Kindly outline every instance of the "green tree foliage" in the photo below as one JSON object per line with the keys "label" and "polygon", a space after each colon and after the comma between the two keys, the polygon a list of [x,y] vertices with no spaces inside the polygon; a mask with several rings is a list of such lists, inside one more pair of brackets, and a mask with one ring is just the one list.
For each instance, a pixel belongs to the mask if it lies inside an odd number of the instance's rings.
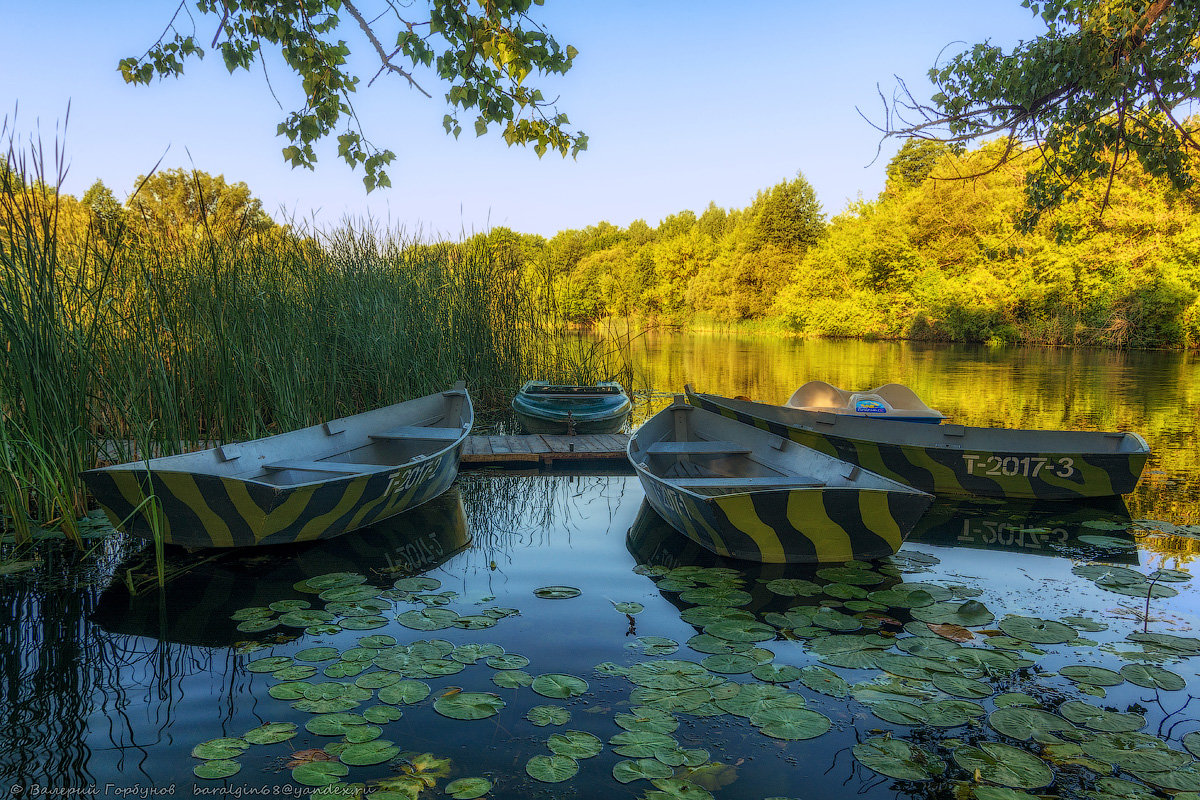
{"label": "green tree foliage", "polygon": [[[952,142],[968,142],[1002,135],[1006,145],[995,153],[994,168],[1036,146],[1041,159],[1024,186],[1028,203],[1023,225],[1032,226],[1042,211],[1076,197],[1085,185],[1102,179],[1111,188],[1113,176],[1126,164],[1136,164],[1146,175],[1167,180],[1177,191],[1190,187],[1200,146],[1200,123],[1181,117],[1195,99],[1200,72],[1200,0],[1023,0],[1022,4],[1046,22],[1046,32],[1007,51],[986,42],[972,46],[929,72],[937,90],[928,102],[917,99],[901,84],[884,127],[887,134]],[[1101,209],[1112,199],[1106,192],[1101,195]]]}
{"label": "green tree foliage", "polygon": [[81,202],[91,211],[93,223],[98,234],[109,244],[115,244],[125,226],[125,211],[111,190],[98,178],[81,197]]}
{"label": "green tree foliage", "polygon": [[313,168],[316,162],[315,143],[336,133],[339,156],[354,168],[363,167],[366,190],[392,185],[385,168],[396,158],[392,150],[374,146],[362,131],[353,102],[363,80],[350,65],[351,47],[343,35],[355,38],[355,48],[373,53],[374,80],[387,73],[429,98],[425,85],[432,81],[441,83],[449,110],[443,120],[446,132],[458,137],[466,121],[480,137],[495,127],[508,145],[531,145],[540,158],[548,149],[574,156],[588,145],[585,133],[567,130],[570,121],[526,79],[532,73],[544,76],[568,72],[578,51],[572,46],[562,47],[530,14],[532,5],[542,5],[543,0],[419,0],[415,3],[375,2],[360,8],[357,0],[197,0],[183,0],[160,38],[143,56],[121,59],[119,68],[126,82],[141,84],[181,75],[189,58],[202,58],[207,54],[195,29],[188,30],[184,20],[194,21],[189,4],[217,26],[209,48],[219,51],[228,70],[249,69],[265,50],[276,50],[299,82],[306,100],[278,125],[278,134],[289,139],[282,156],[292,165]]}
{"label": "green tree foliage", "polygon": [[192,241],[204,238],[209,231],[222,239],[268,232],[277,226],[263,210],[261,201],[253,196],[245,182],[227,183],[222,175],[214,176],[202,171],[177,168],[139,177],[136,191],[126,200],[126,209],[132,232],[140,236],[150,236],[164,242]]}
{"label": "green tree foliage", "polygon": [[795,179],[782,182],[769,189],[759,193],[749,211],[751,219],[751,245],[756,249],[772,246],[782,250],[802,253],[818,241],[824,231],[825,219],[811,184],[798,172]]}
{"label": "green tree foliage", "polygon": [[897,153],[888,164],[886,169],[887,181],[887,188],[892,191],[903,191],[921,185],[929,176],[940,159],[951,152],[951,147],[947,143],[926,139],[906,139]]}

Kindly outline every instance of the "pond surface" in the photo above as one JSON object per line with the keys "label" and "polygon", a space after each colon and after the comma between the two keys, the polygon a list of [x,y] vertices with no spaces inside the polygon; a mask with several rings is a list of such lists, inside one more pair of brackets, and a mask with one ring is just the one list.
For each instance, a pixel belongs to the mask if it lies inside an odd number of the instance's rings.
{"label": "pond surface", "polygon": [[949,797],[1009,800],[1030,796],[1196,800],[1200,787],[1197,655],[1200,606],[1190,564],[1197,551],[1196,364],[1184,355],[924,348],[885,344],[761,342],[715,337],[645,339],[641,365],[656,392],[683,386],[777,402],[810,376],[855,389],[895,380],[911,384],[931,404],[967,424],[1136,429],[1156,448],[1151,471],[1126,505],[938,503],[891,562],[813,570],[720,562],[668,527],[645,506],[637,480],[627,476],[465,474],[443,498],[373,529],[315,545],[219,555],[170,553],[166,591],[152,589],[153,555],[114,537],[84,560],[46,546],[40,570],[0,578],[0,788],[20,787],[27,795],[61,788],[113,796],[299,795],[326,781],[363,784],[374,797],[599,798],[690,798]]}

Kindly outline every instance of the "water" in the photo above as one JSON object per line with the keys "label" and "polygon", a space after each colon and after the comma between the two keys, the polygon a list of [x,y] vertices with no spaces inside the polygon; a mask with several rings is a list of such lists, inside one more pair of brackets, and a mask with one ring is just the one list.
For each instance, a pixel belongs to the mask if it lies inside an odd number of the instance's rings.
{"label": "water", "polygon": [[[528,676],[559,672],[587,680],[586,693],[561,700],[542,696],[531,687],[499,688],[483,659],[445,676],[422,678],[433,694],[378,727],[400,752],[398,760],[347,769],[346,781],[375,782],[420,771],[422,753],[450,762],[425,773],[437,798],[454,778],[484,776],[495,785],[488,797],[636,798],[656,790],[647,780],[617,781],[613,766],[632,758],[615,752],[616,715],[628,712],[635,683],[622,672],[659,659],[699,662],[710,656],[686,645],[704,628],[675,577],[720,563],[665,526],[643,505],[640,485],[630,476],[474,476],[437,501],[370,531],[311,546],[236,554],[172,554],[176,575],[161,597],[152,589],[131,597],[125,579],[140,587],[152,568],[146,553],[117,539],[82,560],[43,547],[43,571],[1,578],[0,644],[0,788],[20,787],[27,795],[61,788],[117,796],[302,793],[286,764],[295,752],[329,747],[342,739],[304,730],[312,715],[267,692],[282,681],[248,667],[257,660],[326,645],[347,652],[364,636],[387,635],[402,645],[419,641],[496,645],[529,658]],[[1155,450],[1148,474],[1127,505],[936,504],[891,571],[867,586],[794,568],[738,566],[743,606],[759,622],[791,609],[802,618],[823,602],[851,616],[860,593],[922,581],[959,602],[981,602],[997,620],[972,627],[968,649],[1022,655],[1033,663],[1016,672],[971,673],[997,692],[1027,692],[1049,712],[1076,698],[1113,710],[1141,709],[1147,732],[1190,761],[1182,737],[1200,726],[1189,696],[1200,694],[1195,659],[1146,652],[1125,637],[1141,630],[1194,637],[1200,608],[1190,574],[1198,543],[1179,527],[1197,522],[1195,359],[1181,354],[986,350],[865,343],[800,343],[705,337],[647,338],[641,366],[658,392],[692,383],[700,390],[778,401],[810,376],[855,389],[898,379],[913,386],[930,404],[969,424],[1137,430]],[[975,774],[954,761],[954,751],[990,740],[1043,756],[1047,744],[1010,738],[983,719],[952,728],[899,725],[872,712],[871,696],[833,698],[790,678],[786,691],[829,720],[830,732],[805,741],[766,736],[763,725],[710,704],[674,712],[681,725],[671,734],[683,750],[707,750],[706,765],[689,778],[719,798],[822,797],[854,793],[870,798],[947,796]],[[238,630],[238,610],[291,600],[326,603],[296,584],[331,572],[357,573],[377,595],[406,575],[423,575],[441,582],[421,598],[388,596],[380,628],[320,632],[282,625],[257,633]],[[852,748],[882,732],[920,746],[947,766],[929,782],[898,781],[863,767]],[[268,722],[294,723],[300,731],[286,743],[252,745],[235,760],[241,769],[228,779],[198,780],[192,748],[215,737],[238,736]],[[997,648],[1006,613],[1042,618],[1089,617],[1109,626],[1069,644],[1045,644],[1040,654]],[[1162,666],[1186,680],[1183,690],[1148,689],[1124,679],[1098,697],[1056,673],[1063,665],[1094,665],[1116,670],[1139,663]],[[539,783],[525,772],[530,758],[549,754],[549,736],[569,730],[590,732],[606,743],[599,755],[579,760],[579,773],[562,783]],[[1069,759],[1059,752],[1048,787],[1029,791],[1070,798],[1098,785],[1100,763],[1085,753]],[[1169,598],[1108,591],[1074,569],[1099,560],[1120,580],[1167,567]],[[414,630],[395,617],[432,607],[471,617],[519,611],[484,629]],[[466,722],[438,714],[433,701],[456,691],[496,693],[506,704],[496,715]],[[780,669],[824,664],[810,631],[756,643]],[[867,622],[901,641],[913,639],[914,610],[886,606]],[[813,581],[823,588],[813,597],[781,595],[767,584],[782,577]],[[538,728],[524,716],[541,704],[569,710],[569,723]],[[639,637],[664,637],[680,644],[677,653],[647,656]],[[829,667],[852,685],[880,677],[880,668]],[[578,588],[578,598],[542,600],[533,592],[550,584]],[[1132,773],[1127,766],[1115,775],[1141,783],[1167,773]],[[355,680],[382,670],[372,666],[357,676],[309,678],[309,683]],[[750,673],[704,679],[760,684]],[[1081,745],[1095,749],[1094,734],[1083,730]],[[618,603],[639,603],[642,611],[626,614]],[[930,684],[919,681],[903,690],[924,693]],[[995,697],[975,699],[990,715]],[[379,704],[378,692],[353,712]],[[1189,780],[1188,766],[1170,781]]]}

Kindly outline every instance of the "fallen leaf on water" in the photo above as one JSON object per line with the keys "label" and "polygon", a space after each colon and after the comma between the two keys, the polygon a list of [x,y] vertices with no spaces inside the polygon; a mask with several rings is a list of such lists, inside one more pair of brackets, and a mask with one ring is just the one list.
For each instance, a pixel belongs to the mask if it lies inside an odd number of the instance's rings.
{"label": "fallen leaf on water", "polygon": [[927,623],[928,628],[937,635],[949,640],[957,642],[964,642],[974,639],[974,634],[966,628],[958,625],[947,623],[939,624],[931,623]]}
{"label": "fallen leaf on water", "polygon": [[286,764],[287,768],[292,769],[307,763],[322,761],[335,761],[335,757],[322,749],[316,748],[312,748],[294,752],[291,756],[291,760]]}

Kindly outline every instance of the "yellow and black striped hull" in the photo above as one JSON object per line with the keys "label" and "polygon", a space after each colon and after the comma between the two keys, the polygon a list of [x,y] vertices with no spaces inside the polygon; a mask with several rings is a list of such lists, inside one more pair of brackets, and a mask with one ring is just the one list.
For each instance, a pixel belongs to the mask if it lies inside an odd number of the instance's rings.
{"label": "yellow and black striped hull", "polygon": [[[1009,499],[1072,500],[1118,496],[1133,492],[1149,455],[1148,449],[1132,453],[1064,452],[1039,451],[1027,446],[1037,440],[1010,450],[971,450],[948,443],[940,446],[921,446],[844,436],[816,425],[810,427],[757,416],[744,410],[759,403],[739,403],[737,409],[720,403],[721,398],[689,392],[686,399],[694,406],[745,423],[838,458],[882,476],[935,495],[989,497]],[[885,435],[890,423],[874,421]]]}
{"label": "yellow and black striped hull", "polygon": [[643,470],[638,470],[648,503],[668,523],[696,543],[719,556],[752,562],[807,564],[879,559],[895,553],[931,502],[933,497],[918,492],[850,487],[800,488],[703,496],[680,489]]}
{"label": "yellow and black striped hull", "polygon": [[455,446],[425,459],[405,464],[392,470],[291,486],[276,485],[219,475],[149,469],[143,463],[82,473],[86,485],[113,525],[139,537],[187,547],[240,547],[304,542],[330,538],[377,522],[436,498],[449,488],[457,476],[462,440]]}

